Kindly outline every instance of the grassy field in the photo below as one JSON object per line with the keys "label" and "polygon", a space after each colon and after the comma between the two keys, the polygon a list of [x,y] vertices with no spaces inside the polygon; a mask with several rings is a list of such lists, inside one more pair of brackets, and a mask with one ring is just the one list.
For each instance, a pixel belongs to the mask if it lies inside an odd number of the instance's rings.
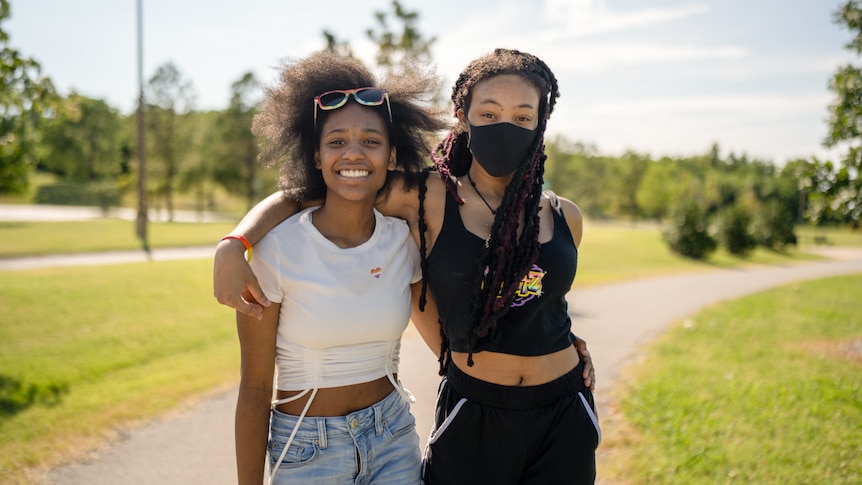
{"label": "grassy field", "polygon": [[[61,253],[73,253],[141,249],[141,244],[135,235],[135,222],[113,219],[97,219],[88,221],[50,222],[0,222],[0,257],[28,256]],[[235,223],[191,223],[164,222],[148,224],[148,241],[151,248],[209,245],[215,246],[219,239],[233,229]]]}
{"label": "grassy field", "polygon": [[[218,305],[212,297],[210,260],[199,260],[90,267],[79,267],[0,272],[0,473],[3,483],[28,483],[28,473],[38,468],[55,465],[98,444],[122,426],[126,428],[195,399],[212,390],[237,382],[239,352],[231,309]],[[672,273],[745,265],[788,264],[815,258],[801,250],[787,253],[757,252],[745,260],[718,253],[707,263],[679,258],[666,250],[657,227],[588,223],[580,253],[580,266],[576,285],[588,285]],[[0,257],[22,254],[22,247],[30,254],[139,248],[131,222],[112,220],[63,223],[0,223]],[[151,244],[155,247],[213,244],[232,228],[232,224],[151,224]],[[862,233],[836,232],[850,244],[862,246]]]}
{"label": "grassy field", "polygon": [[736,483],[779,484],[862,484],[862,301],[859,297],[862,274],[790,285],[707,309],[677,325],[645,350],[646,358],[628,370],[622,395],[622,416],[603,446],[610,451],[613,475],[622,483],[701,484]]}
{"label": "grassy field", "polygon": [[862,230],[853,231],[843,228],[825,227],[799,226],[796,231],[800,246],[804,248],[814,245],[839,246],[862,247]]}
{"label": "grassy field", "polygon": [[[808,252],[813,246],[801,244],[799,248],[790,248],[785,252],[777,252],[758,248],[746,258],[735,257],[722,250],[717,251],[706,261],[697,261],[672,253],[662,239],[661,232],[657,226],[650,224],[599,223],[586,221],[583,240],[579,248],[579,265],[574,287],[678,273],[744,266],[790,264],[815,260],[820,258]],[[862,246],[862,231],[832,230],[844,240]]]}
{"label": "grassy field", "polygon": [[[660,229],[655,224],[628,224],[586,221],[583,241],[580,248],[582,264],[587,264],[592,281],[598,282],[704,269],[709,266],[730,267],[746,264],[768,264],[785,263],[794,259],[810,260],[812,256],[805,253],[815,245],[862,247],[862,232],[836,228],[815,228],[804,226],[797,228],[800,246],[781,253],[759,249],[743,260],[720,250],[713,254],[706,264],[677,256],[669,251],[662,239]],[[140,249],[141,245],[135,234],[135,222],[106,218],[86,221],[52,222],[0,222],[0,257],[9,257],[51,254]],[[148,243],[154,248],[213,244],[235,227],[233,222],[207,223],[149,222]],[[629,264],[623,265],[617,262],[622,255]]]}
{"label": "grassy field", "polygon": [[27,483],[27,469],[53,465],[102,442],[115,428],[153,417],[216,388],[237,382],[239,351],[231,309],[218,305],[211,295],[211,261],[199,260],[109,266],[48,269],[0,273],[0,398],[0,483]]}

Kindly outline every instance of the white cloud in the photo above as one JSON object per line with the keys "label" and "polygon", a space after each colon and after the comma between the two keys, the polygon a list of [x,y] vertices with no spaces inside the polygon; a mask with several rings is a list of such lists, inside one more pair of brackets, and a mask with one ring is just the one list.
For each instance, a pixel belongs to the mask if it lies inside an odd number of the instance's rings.
{"label": "white cloud", "polygon": [[[505,3],[495,10],[479,16],[467,17],[455,28],[440,35],[440,40],[435,47],[435,58],[440,61],[441,73],[459,72],[472,58],[498,47],[516,48],[536,54],[548,62],[555,71],[573,71],[584,72],[608,70],[614,68],[704,60],[739,59],[748,57],[748,49],[731,45],[707,46],[690,43],[668,43],[637,41],[591,41],[588,37],[607,32],[616,32],[646,27],[707,12],[709,7],[703,4],[693,4],[667,8],[649,8],[626,11],[614,11],[605,7],[605,2],[600,0],[545,0],[543,18],[533,27],[525,28],[523,7]],[[487,30],[478,26],[494,26]]]}
{"label": "white cloud", "polygon": [[825,107],[829,100],[828,94],[813,93],[799,96],[777,95],[727,95],[676,97],[657,97],[643,100],[631,99],[583,105],[574,112],[562,109],[549,125],[549,134],[561,134],[572,140],[595,144],[601,153],[618,154],[630,149],[656,156],[684,156],[705,153],[714,142],[718,142],[724,152],[745,153],[750,156],[781,163],[791,158],[815,155],[826,157],[833,155],[819,144],[825,134]]}
{"label": "white cloud", "polygon": [[555,46],[542,52],[551,65],[580,72],[593,72],[610,70],[615,68],[653,65],[694,61],[737,60],[747,57],[750,53],[744,48],[732,46],[706,46],[641,42],[589,43],[573,44],[568,46],[556,42],[545,44]]}
{"label": "white cloud", "polygon": [[815,110],[824,110],[831,98],[825,93],[814,93],[800,96],[792,96],[779,94],[767,95],[740,94],[726,95],[677,97],[661,97],[639,100],[628,99],[615,102],[609,102],[583,107],[582,114],[588,118],[593,115],[600,116],[637,116],[650,119],[683,116],[696,117],[709,113],[715,116],[739,119],[772,118],[790,116]]}
{"label": "white cloud", "polygon": [[548,22],[560,28],[571,36],[581,37],[610,32],[615,32],[650,26],[674,20],[681,19],[705,13],[710,10],[709,6],[704,4],[694,4],[675,6],[667,8],[648,8],[625,11],[616,11],[606,8],[604,0],[545,0],[545,14]]}

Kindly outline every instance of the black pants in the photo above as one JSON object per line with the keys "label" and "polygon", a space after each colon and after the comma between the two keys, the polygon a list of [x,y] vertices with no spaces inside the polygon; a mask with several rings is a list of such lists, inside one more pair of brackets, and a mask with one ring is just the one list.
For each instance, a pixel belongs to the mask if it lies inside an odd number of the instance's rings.
{"label": "black pants", "polygon": [[583,362],[563,377],[542,385],[521,387],[502,386],[479,380],[465,374],[450,362],[447,374],[440,384],[436,409],[435,426],[425,451],[424,483],[430,485],[486,484],[507,485],[594,484],[596,475],[595,451],[601,439],[592,394],[583,384]]}

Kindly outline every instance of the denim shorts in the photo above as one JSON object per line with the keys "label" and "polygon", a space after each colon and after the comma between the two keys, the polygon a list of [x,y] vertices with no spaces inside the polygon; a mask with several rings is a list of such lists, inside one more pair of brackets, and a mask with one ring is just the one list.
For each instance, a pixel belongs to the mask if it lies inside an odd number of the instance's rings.
{"label": "denim shorts", "polygon": [[[421,484],[421,456],[414,418],[408,405],[395,390],[388,396],[370,407],[343,416],[333,417],[305,417],[278,470],[273,479],[272,484],[407,484]],[[285,414],[273,409],[270,427],[270,438],[268,448],[269,470],[275,465],[298,420],[298,416]]]}

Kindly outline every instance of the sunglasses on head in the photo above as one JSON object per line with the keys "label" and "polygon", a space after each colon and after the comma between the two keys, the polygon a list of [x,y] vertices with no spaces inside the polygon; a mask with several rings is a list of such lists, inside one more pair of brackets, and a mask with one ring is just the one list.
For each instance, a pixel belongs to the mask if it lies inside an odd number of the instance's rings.
{"label": "sunglasses on head", "polygon": [[372,87],[365,87],[347,90],[336,90],[328,91],[319,95],[314,98],[314,124],[316,128],[317,112],[318,107],[323,111],[335,110],[345,105],[352,94],[358,104],[366,106],[379,106],[386,102],[390,123],[392,123],[392,117],[391,108],[389,101],[388,92],[384,89]]}

